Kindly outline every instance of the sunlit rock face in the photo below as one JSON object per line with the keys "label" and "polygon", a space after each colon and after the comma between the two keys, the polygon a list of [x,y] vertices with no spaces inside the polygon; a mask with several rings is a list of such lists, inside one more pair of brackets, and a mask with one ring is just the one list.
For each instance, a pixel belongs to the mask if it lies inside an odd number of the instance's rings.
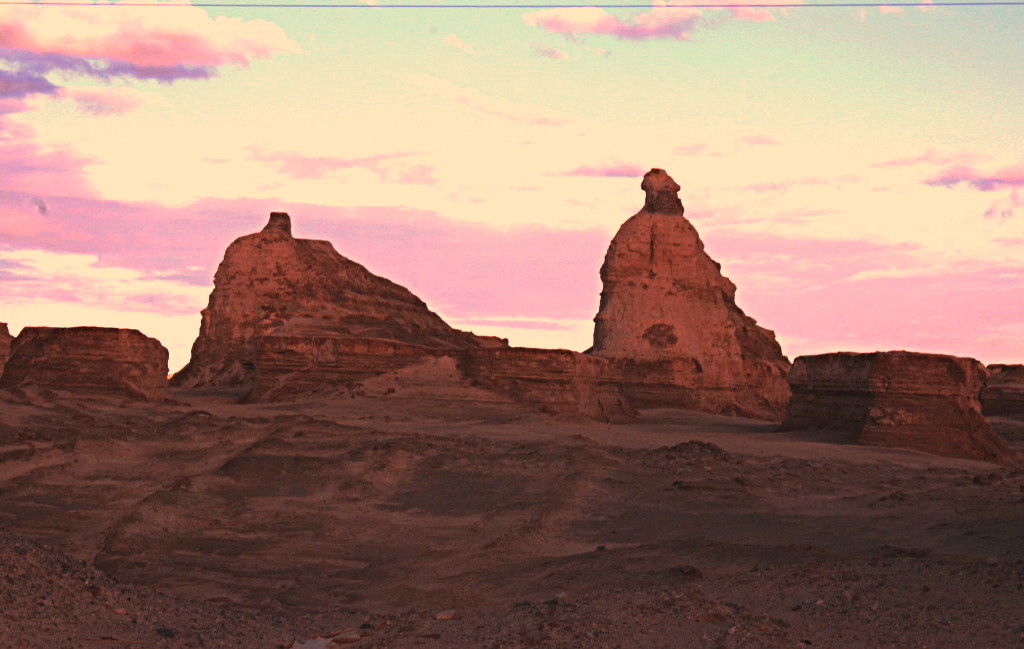
{"label": "sunlit rock face", "polygon": [[986,371],[980,362],[969,358],[901,351],[868,353],[843,352],[797,357],[788,377],[793,394],[780,431],[814,430],[831,432],[835,441],[911,449],[946,456],[1003,462],[1014,455],[1002,440],[992,433],[982,414],[979,396],[986,382]]}
{"label": "sunlit rock face", "polygon": [[355,338],[369,338],[430,347],[473,348],[503,344],[496,340],[453,329],[406,288],[380,277],[337,253],[329,242],[293,238],[290,217],[284,213],[273,213],[263,231],[241,237],[229,246],[214,278],[215,287],[203,312],[199,335],[194,344],[190,362],[172,378],[172,384],[181,387],[249,385],[253,382],[253,366],[257,338],[270,333],[305,336],[320,335]]}
{"label": "sunlit rock face", "polygon": [[719,265],[707,255],[695,227],[683,216],[684,209],[678,195],[679,185],[662,169],[651,169],[640,184],[646,195],[644,207],[621,226],[608,249],[601,271],[603,286],[599,311],[595,318],[594,346],[587,353],[620,360],[626,394],[637,407],[679,407],[781,420],[789,393],[785,377],[790,366],[772,332],[759,326],[735,304],[736,286],[721,274]]}
{"label": "sunlit rock face", "polygon": [[14,337],[10,334],[7,323],[0,323],[0,376],[2,376],[4,370],[4,366],[9,355],[11,345],[14,339]]}
{"label": "sunlit rock face", "polygon": [[983,413],[987,416],[998,416],[1024,419],[1024,365],[995,364],[987,367],[989,374],[987,384],[982,393],[982,399]]}
{"label": "sunlit rock face", "polygon": [[80,395],[113,395],[143,400],[160,400],[167,397],[168,352],[158,341],[132,329],[88,327],[53,328],[49,327],[25,327],[13,342],[0,383],[0,389],[36,389]]}

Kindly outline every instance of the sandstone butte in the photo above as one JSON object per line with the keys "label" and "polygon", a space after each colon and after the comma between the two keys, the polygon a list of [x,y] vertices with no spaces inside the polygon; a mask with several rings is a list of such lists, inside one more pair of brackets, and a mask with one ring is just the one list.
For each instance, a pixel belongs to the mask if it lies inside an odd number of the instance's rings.
{"label": "sandstone butte", "polygon": [[289,214],[273,212],[263,231],[238,238],[227,249],[216,274],[208,306],[202,310],[200,332],[193,345],[190,363],[172,377],[172,385],[183,387],[252,385],[257,341],[263,335],[327,336],[387,340],[409,345],[461,349],[504,345],[497,339],[480,337],[452,328],[406,288],[369,272],[366,268],[338,254],[329,242],[293,238]]}
{"label": "sandstone butte", "polygon": [[0,377],[3,373],[5,364],[10,352],[11,345],[14,338],[10,334],[7,323],[0,322]]}
{"label": "sandstone butte", "polygon": [[677,407],[777,420],[782,418],[789,396],[786,375],[790,365],[771,331],[760,327],[738,307],[735,301],[736,286],[721,274],[720,265],[708,256],[695,228],[684,216],[684,208],[678,196],[679,185],[662,169],[651,169],[640,184],[646,195],[644,207],[622,225],[609,246],[600,274],[603,284],[599,310],[595,318],[594,343],[587,354],[616,360],[622,372],[623,389],[628,400],[637,407]]}
{"label": "sandstone butte", "polygon": [[0,388],[11,390],[69,391],[77,395],[106,395],[142,400],[162,400],[168,396],[168,352],[160,342],[135,330],[84,326],[67,328],[25,327],[14,340],[0,380]]}
{"label": "sandstone butte", "polygon": [[1005,463],[1016,455],[992,432],[982,414],[979,396],[985,384],[986,371],[980,362],[968,358],[902,351],[867,353],[842,352],[797,357],[788,378],[793,393],[780,431],[824,431],[833,441],[918,450],[939,455]]}
{"label": "sandstone butte", "polygon": [[989,374],[987,384],[982,393],[982,401],[983,413],[987,416],[998,416],[1024,419],[1024,365],[995,364],[987,367]]}
{"label": "sandstone butte", "polygon": [[545,412],[581,414],[601,419],[615,419],[630,414],[609,361],[563,350],[510,348],[504,339],[479,336],[450,327],[411,292],[337,253],[329,242],[293,238],[288,214],[274,212],[263,231],[239,238],[229,246],[215,276],[215,285],[187,366],[172,378],[172,385],[183,387],[248,387],[247,401],[270,401],[300,398],[356,390],[364,380],[418,368],[416,382],[443,398],[477,387]]}

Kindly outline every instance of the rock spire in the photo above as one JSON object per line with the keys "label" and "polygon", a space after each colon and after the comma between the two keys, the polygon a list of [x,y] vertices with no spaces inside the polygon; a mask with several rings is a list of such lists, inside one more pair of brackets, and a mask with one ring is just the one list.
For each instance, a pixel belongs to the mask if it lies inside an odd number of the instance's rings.
{"label": "rock spire", "polygon": [[646,195],[644,207],[622,225],[610,245],[600,272],[603,285],[599,310],[595,318],[594,343],[588,354],[623,360],[626,389],[638,407],[680,407],[781,420],[789,393],[785,378],[789,365],[771,331],[760,327],[735,304],[736,286],[721,274],[719,265],[708,256],[695,228],[683,215],[684,209],[678,196],[679,186],[663,169],[651,169],[640,184]]}

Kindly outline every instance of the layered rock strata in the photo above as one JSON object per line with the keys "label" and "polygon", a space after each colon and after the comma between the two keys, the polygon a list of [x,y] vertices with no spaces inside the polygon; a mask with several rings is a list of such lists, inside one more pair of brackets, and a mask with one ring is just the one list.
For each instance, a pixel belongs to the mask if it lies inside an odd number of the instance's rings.
{"label": "layered rock strata", "polygon": [[814,430],[831,432],[835,441],[918,450],[938,455],[992,461],[1004,461],[1014,455],[1000,438],[992,433],[982,414],[979,397],[986,380],[986,369],[975,359],[901,351],[868,353],[841,352],[797,357],[789,374],[792,396],[780,431]]}
{"label": "layered rock strata", "polygon": [[595,317],[594,344],[587,353],[619,361],[626,395],[636,407],[676,407],[781,420],[789,394],[786,378],[789,365],[772,331],[759,327],[735,302],[736,286],[721,274],[720,265],[708,256],[695,228],[683,215],[685,211],[678,196],[679,186],[662,169],[651,169],[640,184],[646,195],[645,206],[622,225],[609,246],[600,274],[603,284],[599,311]]}
{"label": "layered rock strata", "polygon": [[436,394],[443,394],[446,389],[456,392],[465,387],[479,387],[547,414],[577,414],[601,420],[617,420],[633,413],[623,396],[615,366],[610,361],[569,351],[521,348],[499,348],[455,349],[406,344],[387,340],[274,334],[259,338],[255,360],[255,384],[247,399],[251,401],[271,401],[334,393],[345,390],[357,391],[362,381],[417,366],[432,366],[434,371],[419,372],[418,382],[429,384]]}
{"label": "layered rock strata", "polygon": [[0,323],[0,377],[3,373],[5,364],[10,352],[10,348],[14,338],[9,331],[7,323]]}
{"label": "layered rock strata", "polygon": [[159,400],[167,397],[168,352],[158,341],[135,330],[97,327],[52,328],[48,327],[25,327],[14,340],[0,383],[0,388],[11,389],[33,388],[87,395],[110,395],[145,400]]}
{"label": "layered rock strata", "polygon": [[215,287],[203,312],[199,335],[194,344],[190,362],[172,378],[172,385],[184,387],[250,385],[253,379],[253,361],[258,337],[274,333],[289,335],[381,339],[409,345],[464,349],[501,345],[500,341],[453,329],[406,288],[370,273],[366,268],[338,254],[329,242],[293,238],[290,217],[284,213],[273,213],[263,231],[238,238],[228,248],[214,278]]}
{"label": "layered rock strata", "polygon": [[985,388],[981,393],[983,412],[986,416],[994,416],[1024,419],[1024,365],[995,364],[987,366],[988,374],[988,380]]}

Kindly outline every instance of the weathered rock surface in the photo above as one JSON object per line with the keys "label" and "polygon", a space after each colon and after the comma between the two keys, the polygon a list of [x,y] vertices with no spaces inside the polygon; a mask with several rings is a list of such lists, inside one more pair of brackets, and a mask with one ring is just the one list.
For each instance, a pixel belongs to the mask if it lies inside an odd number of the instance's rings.
{"label": "weathered rock surface", "polygon": [[1015,455],[1002,440],[992,433],[981,412],[979,396],[987,378],[985,368],[975,359],[902,351],[868,353],[838,352],[797,358],[788,376],[793,395],[780,431],[817,430],[833,432],[835,441],[919,450],[939,455],[1000,462]]}
{"label": "weathered rock surface", "polygon": [[995,364],[987,366],[988,374],[988,380],[986,386],[981,395],[983,412],[987,416],[1010,417],[1024,419],[1024,365]]}
{"label": "weathered rock surface", "polygon": [[202,312],[201,330],[193,346],[191,361],[173,377],[171,384],[182,387],[248,385],[253,381],[253,361],[258,337],[272,333],[306,336],[323,336],[382,339],[410,345],[460,349],[502,345],[498,340],[453,329],[406,288],[370,273],[366,268],[339,255],[329,242],[293,238],[288,214],[274,212],[263,231],[241,237],[229,246],[216,274],[209,304]]}
{"label": "weathered rock surface", "polygon": [[7,323],[0,323],[0,377],[3,373],[5,364],[10,352],[10,348],[14,338],[9,331]]}
{"label": "weathered rock surface", "polygon": [[462,395],[465,387],[478,387],[547,414],[578,414],[602,420],[616,420],[632,414],[619,385],[617,370],[611,361],[564,350],[513,348],[452,349],[402,343],[388,340],[273,334],[259,338],[255,360],[255,384],[247,399],[251,401],[275,401],[348,391],[359,392],[362,382],[417,366],[416,384],[436,395]]}
{"label": "weathered rock surface", "polygon": [[158,400],[167,397],[168,352],[158,341],[132,329],[89,327],[54,328],[48,327],[25,327],[13,342],[4,372],[0,379],[0,388],[13,389],[35,388],[81,394],[115,395],[144,400]]}
{"label": "weathered rock surface", "polygon": [[621,360],[625,393],[636,407],[677,407],[781,420],[789,394],[785,376],[790,366],[772,332],[759,326],[735,304],[736,286],[721,274],[719,265],[708,256],[695,228],[683,217],[684,209],[678,196],[679,186],[661,169],[651,169],[642,181],[646,199],[643,209],[623,224],[611,243],[601,270],[603,286],[599,311],[596,317],[592,355]]}

